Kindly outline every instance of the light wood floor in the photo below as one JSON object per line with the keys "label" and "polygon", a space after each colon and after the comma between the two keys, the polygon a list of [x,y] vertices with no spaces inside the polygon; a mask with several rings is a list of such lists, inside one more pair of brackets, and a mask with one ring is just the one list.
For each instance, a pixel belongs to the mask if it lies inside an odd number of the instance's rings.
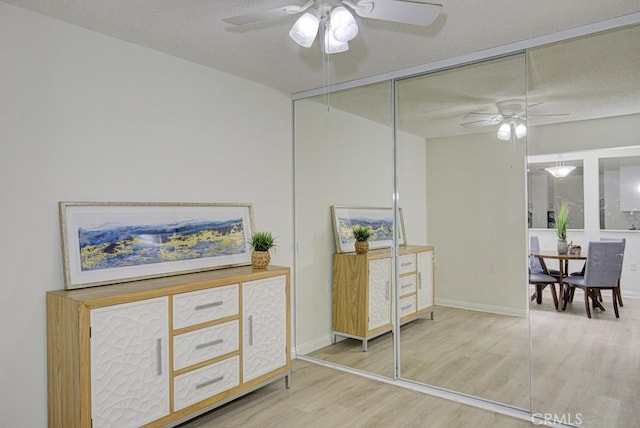
{"label": "light wood floor", "polygon": [[[556,312],[549,292],[545,291],[542,305],[531,304],[530,319],[497,315],[437,306],[434,320],[420,320],[403,326],[401,332],[401,376],[406,378],[525,409],[531,409],[533,413],[549,413],[574,422],[579,415],[582,427],[640,427],[640,299],[626,298],[619,319],[615,318],[610,293],[604,295],[605,312],[595,311],[591,320],[586,317],[582,295],[578,290],[574,302],[563,312]],[[311,357],[387,376],[392,374],[392,336],[387,334],[369,342],[369,352],[361,352],[361,342],[349,339],[314,352]],[[529,340],[533,354],[529,359]]]}
{"label": "light wood floor", "polygon": [[[529,320],[525,318],[492,314],[475,311],[436,306],[434,320],[420,319],[404,325],[401,329],[401,344],[400,357],[401,377],[427,384],[506,404],[523,409],[530,409]],[[336,344],[311,353],[311,357],[389,377],[393,375],[392,335],[388,334],[369,341],[368,352],[362,352],[361,341],[350,339],[341,341]]]}
{"label": "light wood floor", "polygon": [[438,428],[443,427],[503,428],[532,427],[531,422],[518,419],[417,392],[299,360],[293,360],[293,386],[287,391],[283,381],[276,382],[182,425],[181,428],[238,428],[255,428],[282,427],[290,428],[389,427],[407,428],[420,427]]}

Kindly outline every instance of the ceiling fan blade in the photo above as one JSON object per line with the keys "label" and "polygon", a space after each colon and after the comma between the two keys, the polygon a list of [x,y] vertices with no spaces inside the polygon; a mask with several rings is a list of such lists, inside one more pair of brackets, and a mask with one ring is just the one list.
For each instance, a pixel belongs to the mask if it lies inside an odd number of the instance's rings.
{"label": "ceiling fan blade", "polygon": [[415,25],[424,26],[428,26],[433,23],[440,13],[442,5],[409,0],[362,0],[355,3],[354,12],[361,17]]}
{"label": "ceiling fan blade", "polygon": [[566,116],[571,115],[568,113],[558,113],[554,114],[543,114],[527,115],[527,118],[544,117]]}
{"label": "ceiling fan blade", "polygon": [[222,19],[225,22],[235,25],[242,25],[276,19],[300,13],[313,6],[314,2],[312,0],[301,6],[297,5],[287,5],[255,12],[252,12]]}
{"label": "ceiling fan blade", "polygon": [[467,114],[463,117],[463,121],[475,122],[476,121],[487,121],[493,124],[497,123],[505,118],[499,114],[485,113],[481,113],[473,112]]}
{"label": "ceiling fan blade", "polygon": [[489,126],[495,125],[501,121],[497,121],[477,120],[478,121],[473,121],[462,123],[461,122],[461,126],[470,129]]}

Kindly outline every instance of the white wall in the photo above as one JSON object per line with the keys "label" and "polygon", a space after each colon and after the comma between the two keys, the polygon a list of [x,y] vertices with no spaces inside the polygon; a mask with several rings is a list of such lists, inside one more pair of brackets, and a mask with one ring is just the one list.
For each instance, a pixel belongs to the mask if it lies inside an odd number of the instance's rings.
{"label": "white wall", "polygon": [[[307,99],[295,101],[296,237],[296,337],[297,353],[308,353],[330,343],[332,262],[335,246],[330,210],[331,205],[380,207],[393,205],[393,136],[391,128],[333,108],[327,112],[327,107],[321,103]],[[425,243],[419,237],[413,238],[410,234],[422,234],[425,215],[424,206],[424,140],[403,133],[402,158],[412,161],[402,174],[402,206],[407,224],[406,229],[411,244]],[[412,179],[408,179],[414,166],[417,170]]]}
{"label": "white wall", "polygon": [[435,245],[435,270],[436,304],[525,317],[527,312],[526,243],[525,233],[526,215],[525,182],[525,143],[520,140],[511,143],[497,141],[494,133],[481,134],[429,140],[427,146],[429,225],[430,244]]}
{"label": "white wall", "polygon": [[64,288],[61,260],[57,202],[61,200],[98,201],[253,202],[257,230],[271,230],[279,239],[280,247],[273,260],[274,264],[292,265],[292,202],[291,103],[288,96],[263,86],[0,3],[0,188],[2,236],[0,243],[0,270],[2,274],[0,369],[0,425],[8,427],[43,427],[47,425],[46,376],[45,292]]}

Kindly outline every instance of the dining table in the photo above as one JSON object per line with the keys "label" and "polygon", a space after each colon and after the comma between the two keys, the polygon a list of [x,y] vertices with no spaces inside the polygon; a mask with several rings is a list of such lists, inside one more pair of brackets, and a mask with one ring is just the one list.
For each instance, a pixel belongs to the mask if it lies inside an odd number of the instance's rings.
{"label": "dining table", "polygon": [[537,257],[540,261],[543,267],[546,269],[545,259],[558,260],[558,281],[559,287],[558,306],[555,308],[559,311],[563,311],[566,307],[568,296],[564,289],[563,278],[567,276],[568,274],[569,261],[576,260],[580,260],[584,261],[587,259],[587,255],[583,252],[579,253],[572,253],[560,254],[554,250],[541,250],[530,254],[532,256]]}

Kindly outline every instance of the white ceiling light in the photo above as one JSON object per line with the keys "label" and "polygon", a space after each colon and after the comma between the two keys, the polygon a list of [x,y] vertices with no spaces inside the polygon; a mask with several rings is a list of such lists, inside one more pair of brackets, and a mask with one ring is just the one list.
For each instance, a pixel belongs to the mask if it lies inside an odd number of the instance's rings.
{"label": "white ceiling light", "polygon": [[289,34],[292,39],[301,46],[308,48],[312,45],[318,31],[320,20],[317,16],[310,12],[306,12],[297,19],[290,31]]}
{"label": "white ceiling light", "polygon": [[326,54],[330,54],[343,52],[349,49],[348,43],[337,40],[334,36],[334,32],[330,26],[325,25],[323,41],[323,50]]}
{"label": "white ceiling light", "polygon": [[505,122],[500,125],[500,126],[497,132],[497,138],[501,140],[508,141],[510,140],[511,136],[511,126],[509,123]]}
{"label": "white ceiling light", "polygon": [[338,6],[332,10],[330,15],[331,31],[336,41],[341,42],[350,42],[357,34],[359,29],[354,17],[344,6]]}
{"label": "white ceiling light", "polygon": [[511,139],[513,133],[517,139],[523,138],[527,133],[527,128],[525,124],[521,121],[517,120],[503,120],[497,132],[497,138],[501,140],[508,141]]}
{"label": "white ceiling light", "polygon": [[549,172],[553,177],[558,178],[563,178],[568,176],[572,171],[576,169],[576,167],[571,165],[565,165],[564,161],[563,161],[561,156],[559,156],[555,166],[551,167],[545,168],[545,171]]}

